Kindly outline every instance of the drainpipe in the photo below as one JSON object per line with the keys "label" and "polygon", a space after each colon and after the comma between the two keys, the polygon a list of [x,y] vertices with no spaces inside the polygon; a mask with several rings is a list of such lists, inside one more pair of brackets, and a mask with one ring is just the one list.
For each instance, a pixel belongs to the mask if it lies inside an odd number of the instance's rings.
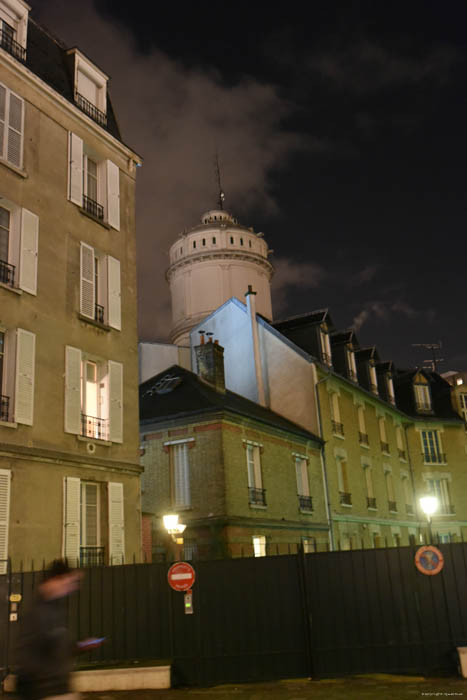
{"label": "drainpipe", "polygon": [[[329,530],[330,551],[334,551],[335,547],[333,529],[331,515],[331,505],[329,493],[329,488],[327,476],[326,458],[325,451],[325,445],[322,443],[320,451],[322,471],[323,484],[326,514]],[[328,380],[331,375],[330,370],[323,378],[315,382],[315,392],[317,409],[319,434],[323,438],[321,410],[318,385]],[[316,380],[317,374],[315,365],[313,363],[313,372],[315,380]]]}
{"label": "drainpipe", "polygon": [[263,378],[259,345],[259,339],[256,316],[256,292],[254,292],[251,285],[248,285],[248,290],[245,295],[247,302],[247,306],[250,318],[252,334],[255,369],[257,388],[257,395],[258,403],[263,406],[266,406],[265,394]]}

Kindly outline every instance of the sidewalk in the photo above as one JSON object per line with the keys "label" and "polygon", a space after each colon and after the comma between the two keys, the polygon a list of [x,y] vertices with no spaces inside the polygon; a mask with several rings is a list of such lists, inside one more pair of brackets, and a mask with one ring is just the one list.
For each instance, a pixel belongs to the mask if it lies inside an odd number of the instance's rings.
{"label": "sidewalk", "polygon": [[345,678],[314,681],[303,679],[280,681],[272,683],[225,685],[206,689],[201,688],[176,689],[165,691],[148,691],[86,694],[82,697],[86,700],[239,700],[410,700],[429,698],[467,698],[467,681],[460,678],[425,679],[415,677],[411,678],[399,676],[373,675],[375,676]]}

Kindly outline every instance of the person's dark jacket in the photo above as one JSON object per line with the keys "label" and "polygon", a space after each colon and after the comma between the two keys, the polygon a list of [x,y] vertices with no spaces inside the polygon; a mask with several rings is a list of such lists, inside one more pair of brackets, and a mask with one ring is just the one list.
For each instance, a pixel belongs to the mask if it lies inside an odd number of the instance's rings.
{"label": "person's dark jacket", "polygon": [[50,696],[65,694],[69,692],[70,675],[73,661],[74,647],[70,640],[67,627],[66,600],[62,598],[50,600],[46,600],[39,596],[23,623],[18,661],[18,691],[23,700],[38,700]]}

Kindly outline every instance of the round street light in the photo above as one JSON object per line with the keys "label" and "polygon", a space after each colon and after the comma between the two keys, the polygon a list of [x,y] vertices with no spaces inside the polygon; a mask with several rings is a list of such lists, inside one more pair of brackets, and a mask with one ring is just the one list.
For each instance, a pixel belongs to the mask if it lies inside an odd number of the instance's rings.
{"label": "round street light", "polygon": [[439,505],[439,501],[437,497],[432,495],[428,495],[420,498],[419,500],[421,508],[427,517],[429,544],[432,544],[433,539],[432,534],[431,521],[432,523],[432,516],[438,509]]}
{"label": "round street light", "polygon": [[167,531],[172,537],[175,542],[177,538],[176,536],[182,534],[186,528],[186,524],[179,523],[179,518],[178,514],[168,514],[163,516],[163,522],[164,526]]}

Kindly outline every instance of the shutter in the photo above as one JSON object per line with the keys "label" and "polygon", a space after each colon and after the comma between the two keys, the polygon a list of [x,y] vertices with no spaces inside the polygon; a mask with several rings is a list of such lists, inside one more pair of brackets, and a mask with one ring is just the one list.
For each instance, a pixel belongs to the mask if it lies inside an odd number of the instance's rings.
{"label": "shutter", "polygon": [[308,497],[310,496],[309,482],[308,475],[308,467],[307,462],[304,458],[300,460],[301,476],[302,489],[301,495]]}
{"label": "shutter", "polygon": [[68,155],[69,159],[69,176],[68,199],[81,207],[83,203],[83,142],[81,138],[69,131],[69,151]]}
{"label": "shutter", "polygon": [[19,328],[17,329],[16,356],[15,398],[15,422],[29,425],[33,425],[34,387],[35,345],[35,334]]}
{"label": "shutter", "polygon": [[80,492],[81,486],[79,478],[71,477],[64,477],[64,512],[63,535],[63,555],[68,559],[70,566],[75,566],[79,565],[80,553]]}
{"label": "shutter", "polygon": [[5,146],[5,127],[6,105],[6,89],[0,84],[0,157],[5,159],[5,152],[4,154]]}
{"label": "shutter", "polygon": [[109,564],[123,564],[125,555],[124,542],[124,512],[123,489],[123,484],[116,482],[108,482],[108,501],[109,523]]}
{"label": "shutter", "polygon": [[65,407],[64,414],[65,424],[64,428],[66,433],[81,434],[81,350],[70,346],[66,346],[65,351]]}
{"label": "shutter", "polygon": [[261,465],[260,448],[259,446],[253,446],[254,463],[255,483],[255,489],[263,489],[262,480]]}
{"label": "shutter", "polygon": [[108,365],[109,371],[109,438],[111,442],[123,443],[123,365],[117,362],[109,361]]}
{"label": "shutter", "polygon": [[21,216],[21,232],[20,255],[19,286],[21,289],[34,295],[37,295],[37,268],[38,246],[39,224],[39,217],[26,209],[22,209]]}
{"label": "shutter", "polygon": [[77,76],[77,92],[92,104],[92,105],[97,106],[98,104],[97,98],[98,92],[98,87],[86,74],[79,70],[78,69]]}
{"label": "shutter", "polygon": [[121,288],[120,265],[120,261],[110,256],[107,256],[108,275],[107,279],[108,285],[108,324],[113,328],[121,331]]}
{"label": "shutter", "polygon": [[298,495],[305,495],[303,491],[302,478],[302,474],[301,461],[299,458],[295,458],[296,477],[297,483],[297,491]]}
{"label": "shutter", "polygon": [[80,248],[80,310],[81,314],[89,318],[95,319],[95,255],[94,248],[81,241]]}
{"label": "shutter", "polygon": [[246,450],[247,459],[248,479],[248,486],[251,488],[255,488],[255,479],[254,462],[253,451],[254,449],[252,445],[247,445]]}
{"label": "shutter", "polygon": [[191,505],[191,503],[189,469],[188,454],[188,445],[185,443],[173,446],[173,453],[175,492],[175,507],[186,507]]}
{"label": "shutter", "polygon": [[7,156],[7,160],[18,168],[22,168],[22,160],[23,122],[24,103],[22,99],[9,91],[8,129]]}
{"label": "shutter", "polygon": [[10,494],[11,474],[9,470],[0,469],[0,575],[7,574],[8,542],[9,520]]}
{"label": "shutter", "polygon": [[107,201],[107,220],[108,224],[117,230],[120,230],[120,203],[119,182],[120,176],[118,166],[108,159],[106,163]]}
{"label": "shutter", "polygon": [[98,484],[94,483],[83,483],[84,491],[84,508],[85,528],[83,528],[84,544],[87,546],[95,546],[99,545],[98,537],[99,533],[98,522],[99,524],[98,509],[99,501]]}

